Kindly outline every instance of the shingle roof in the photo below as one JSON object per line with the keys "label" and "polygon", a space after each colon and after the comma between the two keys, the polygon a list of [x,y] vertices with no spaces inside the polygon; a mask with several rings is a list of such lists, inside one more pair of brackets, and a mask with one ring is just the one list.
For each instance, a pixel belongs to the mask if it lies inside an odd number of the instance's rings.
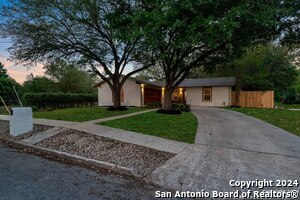
{"label": "shingle roof", "polygon": [[[181,87],[192,87],[211,86],[234,86],[235,84],[235,77],[217,77],[215,78],[206,78],[190,79],[186,79],[178,86]],[[164,86],[164,82],[151,82],[147,81],[148,83],[153,85],[162,87]]]}
{"label": "shingle roof", "polygon": [[208,86],[234,86],[235,84],[235,77],[218,77],[216,78],[208,78],[190,79],[186,79],[178,86],[181,87],[191,87]]}
{"label": "shingle roof", "polygon": [[[217,77],[215,78],[206,78],[190,79],[186,79],[178,86],[181,87],[192,87],[211,86],[234,86],[235,84],[235,77]],[[137,82],[141,84],[147,84],[159,87],[163,87],[164,86],[164,82],[160,81],[159,82],[155,82],[147,80],[143,80],[138,78],[132,77],[128,78],[134,80]],[[103,81],[99,83],[98,86],[103,83]]]}

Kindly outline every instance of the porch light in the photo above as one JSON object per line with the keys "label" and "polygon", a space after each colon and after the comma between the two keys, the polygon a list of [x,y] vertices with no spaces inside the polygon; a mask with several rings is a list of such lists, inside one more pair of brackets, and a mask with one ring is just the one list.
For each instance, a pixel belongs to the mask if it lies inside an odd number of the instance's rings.
{"label": "porch light", "polygon": [[179,94],[182,95],[183,93],[183,89],[181,88],[179,88]]}

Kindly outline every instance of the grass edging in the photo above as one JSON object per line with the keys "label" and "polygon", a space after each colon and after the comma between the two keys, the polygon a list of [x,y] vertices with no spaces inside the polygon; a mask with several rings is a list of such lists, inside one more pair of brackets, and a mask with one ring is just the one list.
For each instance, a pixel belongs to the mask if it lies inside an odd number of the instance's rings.
{"label": "grass edging", "polygon": [[49,159],[62,162],[62,163],[79,165],[80,166],[90,169],[95,169],[101,171],[109,172],[113,171],[117,174],[122,175],[133,177],[139,177],[132,169],[103,161],[100,161],[76,155],[73,155],[68,153],[50,149],[20,142],[8,140],[0,139],[0,142],[4,143],[10,146],[10,147],[18,149],[27,153],[29,153]]}

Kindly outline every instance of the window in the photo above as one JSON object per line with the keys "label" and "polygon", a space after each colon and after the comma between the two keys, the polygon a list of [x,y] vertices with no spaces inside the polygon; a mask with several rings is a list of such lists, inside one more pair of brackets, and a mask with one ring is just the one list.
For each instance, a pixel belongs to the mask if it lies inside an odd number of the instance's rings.
{"label": "window", "polygon": [[210,87],[203,87],[202,92],[202,101],[205,102],[211,102],[212,100],[212,88]]}

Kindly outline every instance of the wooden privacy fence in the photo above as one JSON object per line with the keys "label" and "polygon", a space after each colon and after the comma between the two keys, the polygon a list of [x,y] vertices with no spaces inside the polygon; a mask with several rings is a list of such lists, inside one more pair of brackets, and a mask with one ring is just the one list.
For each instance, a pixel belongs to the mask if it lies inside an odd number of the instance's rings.
{"label": "wooden privacy fence", "polygon": [[260,108],[274,108],[274,91],[241,91],[240,94],[240,101],[239,105],[237,105],[236,98],[236,94],[233,90],[232,95],[232,105],[235,106],[245,107]]}

